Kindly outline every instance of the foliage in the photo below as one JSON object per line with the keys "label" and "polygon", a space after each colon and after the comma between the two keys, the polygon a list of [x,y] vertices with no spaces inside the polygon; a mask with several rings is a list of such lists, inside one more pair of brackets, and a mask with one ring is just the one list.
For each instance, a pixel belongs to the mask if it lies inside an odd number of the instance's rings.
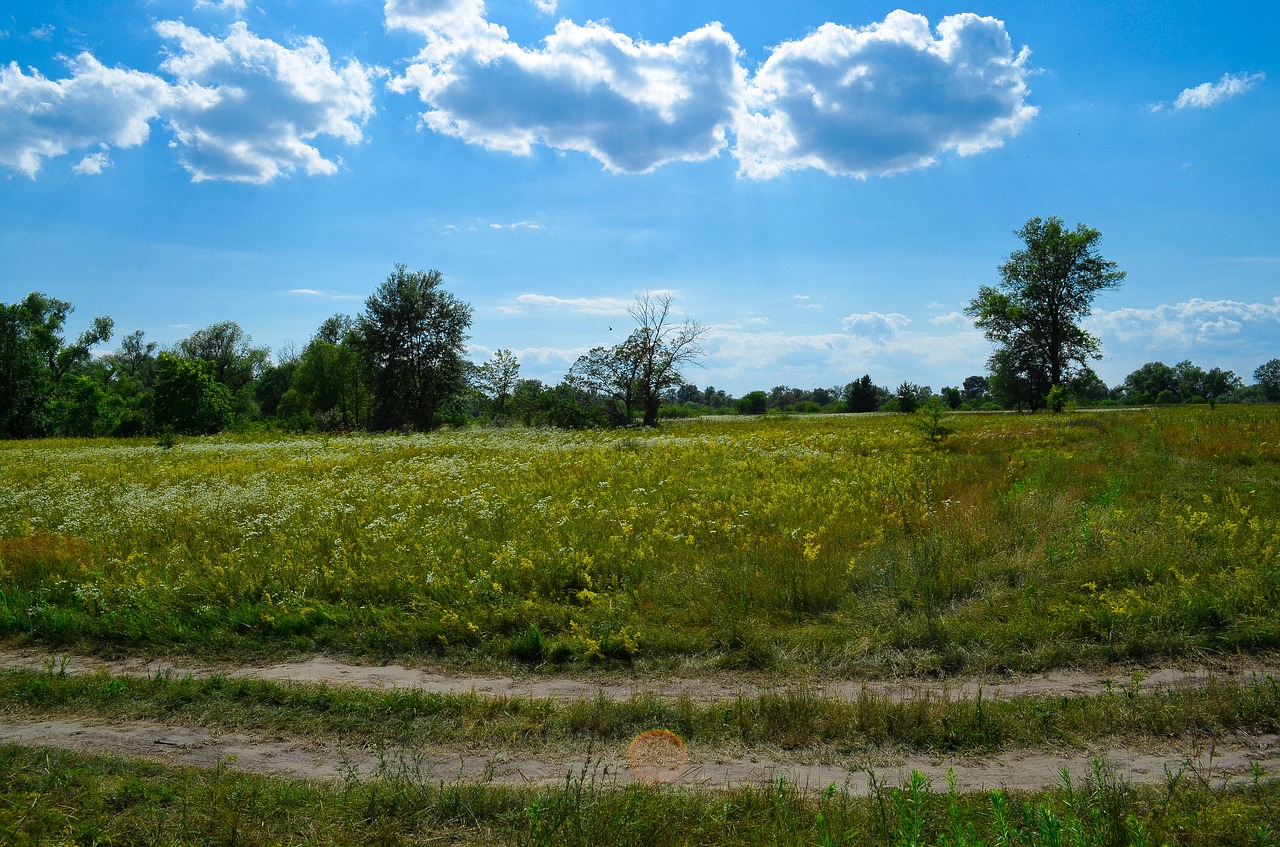
{"label": "foliage", "polygon": [[604,399],[604,408],[614,426],[630,425],[637,411],[641,412],[644,426],[656,426],[664,394],[683,385],[684,378],[679,369],[683,365],[695,361],[704,355],[698,343],[707,329],[691,319],[677,325],[671,321],[672,294],[661,293],[640,295],[628,312],[638,325],[622,343],[609,347],[597,347],[580,357],[572,367],[566,379],[571,386]]}
{"label": "foliage", "polygon": [[989,365],[1002,390],[1035,409],[1053,386],[1069,387],[1088,359],[1100,357],[1098,340],[1079,326],[1079,321],[1087,316],[1097,292],[1118,287],[1126,274],[1096,252],[1102,234],[1079,223],[1074,231],[1066,229],[1058,217],[1045,220],[1035,217],[1016,232],[1026,245],[1013,253],[999,269],[1001,281],[997,287],[983,286],[965,310],[998,348]]}
{"label": "foliage", "polygon": [[[108,339],[115,326],[109,317],[94,317],[89,328],[73,342],[67,342],[62,335],[64,324],[73,307],[68,303],[33,291],[20,303],[0,305],[0,437],[31,437],[46,434],[51,425],[67,418],[66,408],[50,414],[49,404],[58,400],[64,377],[88,363],[92,347]],[[74,388],[82,393],[87,389],[78,383]]]}
{"label": "foliage", "polygon": [[844,389],[844,400],[848,412],[856,413],[876,411],[887,397],[887,391],[875,385],[869,374],[865,374],[861,377],[849,383]]}
{"label": "foliage", "polygon": [[1260,385],[1267,400],[1273,402],[1280,402],[1280,358],[1268,360],[1254,371],[1253,375]]}
{"label": "foliage", "polygon": [[438,270],[410,272],[404,264],[397,264],[388,279],[368,298],[358,324],[362,348],[373,375],[375,401],[371,425],[378,430],[431,430],[443,422],[465,389],[465,363],[462,355],[471,319],[471,307],[443,288],[443,278]]}
{"label": "foliage", "polygon": [[163,352],[160,357],[154,392],[154,419],[158,427],[182,434],[199,435],[216,433],[230,426],[233,418],[231,390],[217,379],[214,362],[203,359],[186,358]]}
{"label": "foliage", "polygon": [[509,416],[512,398],[520,381],[519,376],[520,364],[514,353],[508,349],[497,350],[491,359],[475,368],[472,378],[473,383],[489,402],[493,421],[504,424]]}
{"label": "foliage", "polygon": [[635,363],[636,380],[643,412],[644,426],[655,427],[662,393],[669,388],[680,385],[684,380],[679,370],[682,365],[696,361],[704,355],[698,341],[707,331],[706,327],[690,319],[680,324],[673,323],[671,317],[672,295],[668,293],[639,295],[628,312],[638,325],[623,345],[626,356]]}

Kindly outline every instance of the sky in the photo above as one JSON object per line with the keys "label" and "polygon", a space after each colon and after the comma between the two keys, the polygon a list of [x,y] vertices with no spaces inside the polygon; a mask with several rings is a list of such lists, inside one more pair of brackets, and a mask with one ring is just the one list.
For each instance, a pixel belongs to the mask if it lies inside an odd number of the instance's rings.
{"label": "sky", "polygon": [[702,324],[704,357],[684,377],[740,395],[755,389],[838,387],[866,373],[886,388],[907,381],[939,388],[985,372],[991,346],[962,311],[1013,250],[1026,220],[1054,216],[1101,231],[1100,253],[1128,274],[1122,288],[1100,293],[1086,322],[1105,355],[1092,366],[1110,386],[1151,360],[1231,369],[1251,383],[1253,369],[1280,354],[1280,4],[1263,2],[955,0],[909,4],[813,0],[277,0],[8,0],[0,9],[0,303],[37,291],[73,304],[68,335],[109,314],[119,339],[137,329],[165,349],[203,326],[232,319],[278,359],[301,350],[327,316],[356,313],[397,264],[442,272],[448,290],[474,307],[468,355],[479,363],[504,347],[519,356],[522,376],[555,384],[588,348],[619,343],[634,324],[626,310],[644,293],[670,294],[675,318]]}

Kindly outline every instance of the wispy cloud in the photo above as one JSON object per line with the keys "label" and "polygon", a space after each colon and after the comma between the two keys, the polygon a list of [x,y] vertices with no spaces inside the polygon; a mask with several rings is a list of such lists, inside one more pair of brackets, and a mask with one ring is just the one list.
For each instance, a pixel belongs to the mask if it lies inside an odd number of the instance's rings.
{"label": "wispy cloud", "polygon": [[241,15],[246,11],[247,5],[247,0],[196,0],[194,9],[209,9]]}
{"label": "wispy cloud", "polygon": [[1233,74],[1227,73],[1217,82],[1206,82],[1192,88],[1184,89],[1172,104],[1175,109],[1198,108],[1210,108],[1217,105],[1227,99],[1244,93],[1261,81],[1265,80],[1265,73],[1241,73]]}
{"label": "wispy cloud", "polygon": [[510,231],[515,230],[538,231],[542,230],[543,226],[538,223],[530,221],[520,221],[506,224],[500,223],[490,223],[489,228],[493,230],[506,230]]}
{"label": "wispy cloud", "polygon": [[578,314],[605,315],[615,316],[627,314],[627,310],[632,306],[634,301],[610,297],[592,297],[564,298],[548,295],[528,293],[517,296],[517,302],[523,305],[552,309],[565,310]]}

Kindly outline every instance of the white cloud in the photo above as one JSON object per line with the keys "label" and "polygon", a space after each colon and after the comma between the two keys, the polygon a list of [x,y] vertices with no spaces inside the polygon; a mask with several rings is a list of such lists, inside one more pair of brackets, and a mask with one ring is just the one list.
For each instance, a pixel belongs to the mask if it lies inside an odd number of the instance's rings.
{"label": "white cloud", "polygon": [[194,8],[199,9],[207,8],[225,12],[230,12],[237,15],[241,15],[246,11],[247,5],[247,0],[196,0]]}
{"label": "white cloud", "polygon": [[32,40],[47,41],[51,41],[56,30],[53,24],[45,24],[30,31],[29,36]]}
{"label": "white cloud", "polygon": [[939,22],[935,39],[926,18],[899,10],[889,14],[884,21],[859,30],[829,23],[803,39],[781,44],[755,74],[748,92],[749,113],[739,126],[737,154],[743,175],[767,179],[790,169],[815,168],[834,174],[862,177],[890,174],[930,165],[947,151],[969,156],[1001,145],[1006,138],[1015,134],[1039,111],[1027,103],[1028,50],[1015,53],[1002,21],[972,14],[951,15]]}
{"label": "white cloud", "polygon": [[1175,109],[1194,108],[1210,108],[1228,98],[1244,93],[1257,83],[1265,79],[1265,73],[1241,74],[1226,74],[1216,83],[1207,82],[1192,88],[1184,89],[1173,103]]}
{"label": "white cloud", "polygon": [[495,230],[515,230],[538,231],[543,229],[542,225],[538,223],[530,221],[520,221],[508,224],[496,223],[490,223],[489,228]]}
{"label": "white cloud", "polygon": [[179,21],[163,21],[156,25],[157,34],[178,44],[179,50],[163,62],[162,69],[175,77],[182,95],[166,114],[181,151],[181,160],[195,181],[220,179],[262,184],[299,168],[308,174],[331,174],[339,167],[309,143],[322,135],[355,144],[362,140],[362,126],[373,113],[372,78],[378,73],[353,60],[335,67],[324,45],[316,38],[305,38],[292,49],[254,35],[243,22],[233,23],[225,40],[209,36]]}
{"label": "white cloud", "polygon": [[460,2],[443,9],[429,3],[427,13],[409,19],[400,0],[387,22],[430,34],[427,48],[391,87],[402,92],[414,90],[429,109],[422,116],[425,127],[495,150],[528,155],[536,144],[589,154],[614,172],[645,172],[672,161],[710,159],[727,146],[727,130],[737,113],[744,72],[737,62],[738,46],[719,24],[711,24],[664,44],[641,43],[596,22],[583,25],[561,20],[540,50],[528,50],[507,40],[506,32],[474,14],[482,4]]}
{"label": "white cloud", "polygon": [[899,11],[862,31],[827,23],[811,36],[779,46],[749,82],[735,40],[716,22],[660,45],[637,41],[600,23],[560,22],[539,51],[510,42],[506,30],[486,20],[483,0],[386,0],[387,26],[413,30],[427,36],[427,47],[391,87],[400,92],[414,91],[429,108],[422,116],[426,128],[490,148],[527,156],[537,144],[588,153],[613,171],[646,172],[671,161],[713,158],[736,137],[741,174],[766,179],[791,169],[813,167],[834,174],[861,176],[891,173],[929,165],[946,151],[968,156],[1000,145],[1038,112],[1026,103],[1027,51],[1015,54],[1002,21],[966,14],[943,18],[934,37],[925,18]]}
{"label": "white cloud", "polygon": [[553,14],[557,11],[558,0],[533,0],[534,6],[540,11],[546,14]]}
{"label": "white cloud", "polygon": [[1105,345],[1109,338],[1124,344],[1138,345],[1147,349],[1184,346],[1211,342],[1227,336],[1239,335],[1246,325],[1276,325],[1276,331],[1280,331],[1280,296],[1269,303],[1249,303],[1232,300],[1210,300],[1195,298],[1185,302],[1145,308],[1130,308],[1095,311],[1085,323],[1088,329],[1101,337]]}
{"label": "white cloud", "polygon": [[950,311],[950,312],[930,318],[930,323],[936,326],[951,326],[968,327],[972,326],[972,320],[962,312],[956,311]]}
{"label": "white cloud", "polygon": [[545,308],[566,309],[577,314],[606,315],[626,315],[629,308],[633,307],[634,301],[610,297],[599,297],[563,298],[547,295],[529,293],[520,295],[516,299],[521,304]]}
{"label": "white cloud", "polygon": [[911,323],[911,319],[900,313],[883,314],[876,312],[852,314],[842,319],[842,326],[853,335],[879,343],[883,343],[898,334]]}
{"label": "white cloud", "polygon": [[76,150],[106,145],[123,148],[140,145],[149,137],[149,123],[172,98],[172,89],[160,78],[143,72],[105,67],[91,55],[84,52],[69,62],[71,75],[63,80],[50,80],[34,71],[28,76],[15,62],[0,68],[0,164],[34,178],[46,160]]}
{"label": "white cloud", "polygon": [[95,175],[100,174],[111,164],[109,154],[105,151],[100,151],[86,155],[78,164],[72,167],[73,172],[80,175]]}

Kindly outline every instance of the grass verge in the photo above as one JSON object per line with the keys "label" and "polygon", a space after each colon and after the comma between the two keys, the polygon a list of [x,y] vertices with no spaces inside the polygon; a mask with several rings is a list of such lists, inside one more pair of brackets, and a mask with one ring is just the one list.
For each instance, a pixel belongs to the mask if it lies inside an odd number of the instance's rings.
{"label": "grass verge", "polygon": [[422,780],[409,765],[335,783],[316,783],[241,774],[224,764],[209,770],[175,768],[117,758],[0,746],[0,841],[13,847],[42,844],[219,845],[482,844],[545,845],[820,845],[872,844],[965,847],[984,845],[1072,845],[1082,847],[1161,844],[1272,847],[1280,842],[1275,823],[1280,806],[1280,783],[1257,776],[1249,786],[1231,789],[1173,776],[1161,787],[1134,788],[1097,763],[1088,775],[1062,774],[1058,786],[1045,792],[965,795],[930,784],[918,771],[901,787],[875,783],[870,797],[854,797],[834,785],[819,797],[803,794],[784,781],[766,787],[702,793],[643,786],[620,786],[588,765],[555,787],[529,788]]}

